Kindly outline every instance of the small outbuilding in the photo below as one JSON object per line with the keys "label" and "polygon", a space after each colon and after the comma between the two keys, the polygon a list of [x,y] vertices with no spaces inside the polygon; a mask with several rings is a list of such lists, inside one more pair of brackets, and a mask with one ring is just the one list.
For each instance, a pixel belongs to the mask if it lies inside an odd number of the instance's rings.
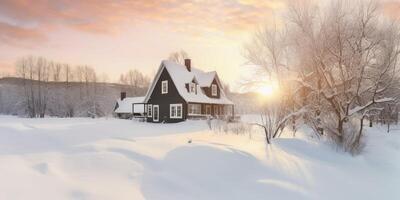
{"label": "small outbuilding", "polygon": [[145,97],[126,97],[126,93],[121,91],[121,95],[119,99],[117,99],[116,104],[114,109],[114,113],[118,118],[125,119],[129,119],[135,116],[144,116],[145,112],[144,105],[144,101]]}

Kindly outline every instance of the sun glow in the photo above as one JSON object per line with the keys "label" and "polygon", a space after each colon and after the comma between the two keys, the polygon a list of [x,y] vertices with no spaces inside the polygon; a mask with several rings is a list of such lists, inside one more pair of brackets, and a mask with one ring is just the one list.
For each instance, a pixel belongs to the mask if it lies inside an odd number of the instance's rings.
{"label": "sun glow", "polygon": [[274,87],[273,89],[272,85],[264,85],[260,87],[259,87],[257,91],[260,94],[264,96],[269,96],[273,95],[274,91]]}

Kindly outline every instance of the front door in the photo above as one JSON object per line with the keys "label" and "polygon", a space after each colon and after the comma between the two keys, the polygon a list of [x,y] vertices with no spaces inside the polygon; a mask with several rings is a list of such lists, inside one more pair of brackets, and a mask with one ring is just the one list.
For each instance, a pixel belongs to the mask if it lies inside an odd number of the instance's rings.
{"label": "front door", "polygon": [[155,122],[159,122],[159,105],[153,105],[153,121]]}

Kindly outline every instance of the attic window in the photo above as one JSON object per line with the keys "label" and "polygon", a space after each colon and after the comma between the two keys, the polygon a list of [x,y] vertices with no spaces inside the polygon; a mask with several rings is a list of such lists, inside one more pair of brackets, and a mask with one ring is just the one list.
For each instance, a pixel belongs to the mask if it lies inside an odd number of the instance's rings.
{"label": "attic window", "polygon": [[216,84],[212,84],[211,86],[211,90],[212,96],[217,96],[217,85]]}
{"label": "attic window", "polygon": [[164,80],[166,81],[162,81],[162,85],[161,92],[163,94],[167,94],[168,92],[168,80]]}
{"label": "attic window", "polygon": [[189,86],[189,92],[192,93],[196,93],[196,84],[194,83],[190,83]]}

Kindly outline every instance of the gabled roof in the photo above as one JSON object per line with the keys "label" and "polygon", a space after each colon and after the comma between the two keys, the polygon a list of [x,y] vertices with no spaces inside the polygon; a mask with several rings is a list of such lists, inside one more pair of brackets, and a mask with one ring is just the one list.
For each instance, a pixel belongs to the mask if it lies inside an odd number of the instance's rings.
{"label": "gabled roof", "polygon": [[114,112],[117,113],[132,113],[132,107],[134,103],[144,103],[145,98],[144,96],[142,97],[129,97],[122,99],[124,100],[118,99],[117,98],[118,108],[116,108]]}
{"label": "gabled roof", "polygon": [[[167,70],[180,95],[186,102],[195,103],[225,104],[233,104],[226,96],[223,89],[216,72],[207,72],[207,73],[193,67],[191,69],[189,72],[185,66],[171,61],[164,60],[161,64],[153,81],[146,95],[145,102],[148,101],[161,74],[164,68]],[[185,84],[190,82],[194,79],[198,80],[199,86],[197,87],[209,87],[214,79],[216,79],[219,86],[221,88],[220,93],[220,98],[211,98],[204,94],[200,88],[197,89],[197,94],[191,93],[186,89]]]}
{"label": "gabled roof", "polygon": [[208,72],[204,73],[204,71],[201,75],[200,72],[197,76],[197,78],[199,82],[200,87],[210,87],[212,82],[214,79],[216,75],[216,72],[214,71],[210,72]]}

